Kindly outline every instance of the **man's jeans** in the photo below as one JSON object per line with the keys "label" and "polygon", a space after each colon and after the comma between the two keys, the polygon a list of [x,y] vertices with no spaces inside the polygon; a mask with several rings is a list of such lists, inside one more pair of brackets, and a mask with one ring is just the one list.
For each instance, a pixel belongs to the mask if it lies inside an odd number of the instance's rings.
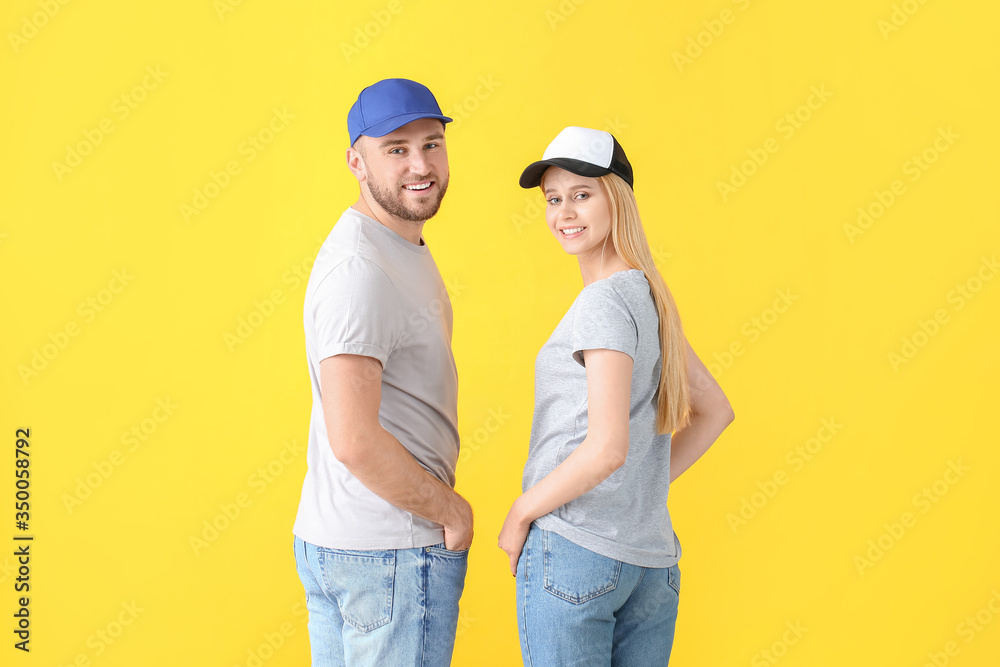
{"label": "man's jeans", "polygon": [[440,667],[450,665],[456,634],[460,598],[463,591],[468,562],[468,551],[447,551],[443,545],[406,549],[372,550],[347,550],[318,547],[295,537],[294,548],[297,570],[305,590],[309,619],[308,623],[313,667],[404,667],[415,666]]}
{"label": "man's jeans", "polygon": [[672,647],[679,600],[680,572],[677,565],[665,568],[646,568],[628,564],[591,552],[552,532],[541,530],[532,524],[517,566],[517,615],[523,662],[526,667],[549,667],[582,666],[646,667],[667,665]]}

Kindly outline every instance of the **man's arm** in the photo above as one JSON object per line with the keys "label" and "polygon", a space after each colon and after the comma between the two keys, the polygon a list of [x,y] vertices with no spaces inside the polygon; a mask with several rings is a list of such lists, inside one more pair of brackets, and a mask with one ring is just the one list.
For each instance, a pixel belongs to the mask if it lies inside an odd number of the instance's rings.
{"label": "man's arm", "polygon": [[687,348],[688,380],[690,395],[691,417],[687,425],[671,437],[670,471],[670,483],[695,463],[711,446],[735,417],[734,411],[721,388],[685,339]]}
{"label": "man's arm", "polygon": [[376,358],[357,355],[341,354],[320,361],[320,378],[323,412],[330,442],[334,455],[364,486],[383,499],[399,508],[443,525],[445,532],[445,547],[450,550],[462,550],[470,547],[473,537],[473,518],[470,504],[451,488],[424,469],[401,443],[380,425],[378,415],[381,399],[381,382],[382,366]]}

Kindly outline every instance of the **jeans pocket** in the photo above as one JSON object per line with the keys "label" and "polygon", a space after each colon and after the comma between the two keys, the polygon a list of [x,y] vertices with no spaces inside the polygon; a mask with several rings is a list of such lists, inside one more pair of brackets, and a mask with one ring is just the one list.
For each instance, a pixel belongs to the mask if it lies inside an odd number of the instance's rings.
{"label": "jeans pocket", "polygon": [[678,566],[676,564],[668,569],[668,583],[679,596],[680,589],[680,571]]}
{"label": "jeans pocket", "polygon": [[542,531],[543,543],[543,588],[552,595],[574,604],[581,604],[614,590],[617,585],[621,569],[621,562],[595,553],[577,545],[557,534],[549,531]]}
{"label": "jeans pocket", "polygon": [[443,542],[439,544],[425,547],[426,552],[433,555],[458,560],[463,560],[468,556],[469,550],[468,548],[460,551],[456,551],[445,549]]}
{"label": "jeans pocket", "polygon": [[343,620],[361,632],[369,632],[390,623],[392,613],[396,555],[394,550],[357,551],[320,548],[320,554],[324,583],[337,601]]}

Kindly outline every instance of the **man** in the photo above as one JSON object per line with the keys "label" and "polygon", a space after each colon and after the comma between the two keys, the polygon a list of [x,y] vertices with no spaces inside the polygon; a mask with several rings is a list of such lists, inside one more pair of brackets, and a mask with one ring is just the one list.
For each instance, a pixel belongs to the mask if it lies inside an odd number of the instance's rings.
{"label": "man", "polygon": [[358,200],[344,212],[321,248],[312,270],[305,295],[304,330],[313,397],[305,481],[294,527],[297,570],[306,592],[313,666],[450,665],[473,528],[472,507],[453,490],[459,447],[457,424],[457,375],[451,347],[452,313],[447,291],[422,235],[424,223],[436,213],[447,188],[449,175],[444,133],[446,118],[427,87],[406,79],[385,79],[363,90],[347,116],[351,144],[346,160],[361,189]]}

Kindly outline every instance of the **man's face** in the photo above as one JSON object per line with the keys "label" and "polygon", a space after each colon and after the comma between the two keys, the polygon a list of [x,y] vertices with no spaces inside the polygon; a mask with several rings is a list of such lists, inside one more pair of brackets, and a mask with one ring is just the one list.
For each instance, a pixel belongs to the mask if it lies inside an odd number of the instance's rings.
{"label": "man's face", "polygon": [[426,118],[413,121],[382,137],[361,136],[357,146],[362,157],[364,178],[361,187],[367,187],[373,200],[388,213],[403,220],[422,222],[436,214],[447,188],[449,175],[443,123],[438,119]]}

